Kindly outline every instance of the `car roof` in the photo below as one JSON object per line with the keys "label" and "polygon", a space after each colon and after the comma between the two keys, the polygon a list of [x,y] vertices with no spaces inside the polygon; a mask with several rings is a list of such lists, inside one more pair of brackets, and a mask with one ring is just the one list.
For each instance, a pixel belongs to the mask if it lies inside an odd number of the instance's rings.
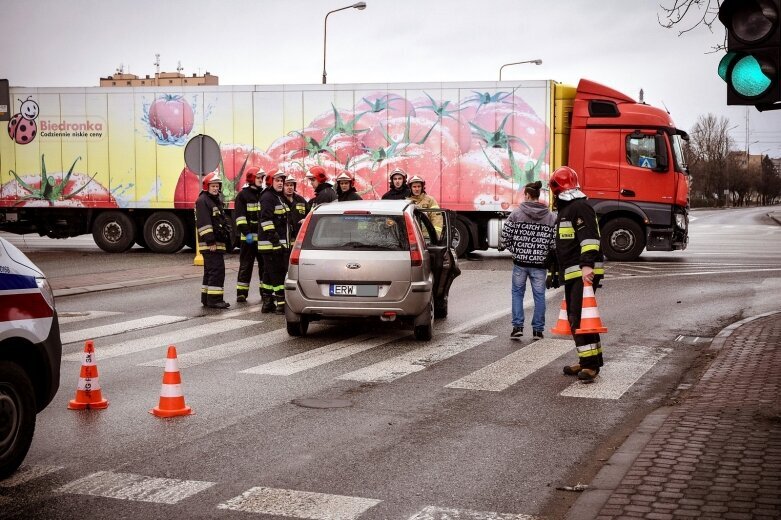
{"label": "car roof", "polygon": [[373,213],[390,214],[402,214],[404,211],[412,202],[408,200],[361,200],[355,201],[334,202],[320,205],[315,210],[315,214],[342,214],[346,211],[368,211]]}

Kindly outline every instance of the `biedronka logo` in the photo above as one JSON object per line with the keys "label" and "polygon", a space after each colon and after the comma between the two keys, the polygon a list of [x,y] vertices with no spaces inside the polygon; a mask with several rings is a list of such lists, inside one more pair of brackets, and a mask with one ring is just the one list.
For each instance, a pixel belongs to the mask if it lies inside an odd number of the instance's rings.
{"label": "biedronka logo", "polygon": [[25,145],[34,141],[37,136],[44,138],[83,140],[101,140],[104,136],[105,122],[102,117],[52,116],[40,115],[40,108],[37,102],[30,95],[25,101],[19,100],[20,104],[19,112],[12,117],[8,125],[8,131],[10,138],[18,144]]}

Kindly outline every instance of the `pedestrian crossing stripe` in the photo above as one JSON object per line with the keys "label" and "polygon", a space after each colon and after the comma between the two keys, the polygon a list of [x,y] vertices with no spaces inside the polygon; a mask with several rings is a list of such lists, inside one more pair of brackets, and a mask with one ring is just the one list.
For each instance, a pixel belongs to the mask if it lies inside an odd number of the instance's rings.
{"label": "pedestrian crossing stripe", "polygon": [[387,383],[425,369],[429,366],[491,340],[497,337],[492,335],[458,334],[434,337],[427,345],[384,361],[338,376],[337,379],[364,382]]}
{"label": "pedestrian crossing stripe", "polygon": [[136,330],[145,329],[187,320],[187,317],[179,316],[156,315],[137,319],[84,329],[61,333],[61,343],[66,344],[113,335]]}
{"label": "pedestrian crossing stripe", "polygon": [[121,315],[123,312],[102,311],[72,312],[62,311],[58,313],[58,322],[61,324],[66,324],[95,319],[102,317]]}
{"label": "pedestrian crossing stripe", "polygon": [[99,471],[55,489],[54,491],[60,493],[98,496],[123,500],[171,504],[175,504],[214,485],[214,482],[151,477],[128,473],[117,473],[109,471]]}
{"label": "pedestrian crossing stripe", "polygon": [[34,465],[32,466],[23,466],[9,477],[3,480],[0,480],[0,487],[7,488],[19,486],[33,480],[58,471],[62,470],[63,466],[39,465]]}
{"label": "pedestrian crossing stripe", "polygon": [[[170,332],[166,332],[149,337],[144,337],[126,341],[105,347],[101,346],[96,346],[96,357],[100,362],[111,358],[157,348],[164,349],[170,344],[179,344],[186,341],[223,333],[259,324],[261,321],[226,319],[217,322],[211,321],[204,324],[189,327]],[[78,352],[62,356],[63,361],[81,362],[83,358],[82,352]]]}
{"label": "pedestrian crossing stripe", "polygon": [[457,509],[428,506],[409,518],[408,520],[537,520],[538,517],[530,515],[477,511],[466,509]]}
{"label": "pedestrian crossing stripe", "polygon": [[366,498],[301,491],[263,487],[253,487],[241,495],[219,504],[216,508],[252,513],[315,520],[355,520],[365,512],[380,503],[381,500]]}

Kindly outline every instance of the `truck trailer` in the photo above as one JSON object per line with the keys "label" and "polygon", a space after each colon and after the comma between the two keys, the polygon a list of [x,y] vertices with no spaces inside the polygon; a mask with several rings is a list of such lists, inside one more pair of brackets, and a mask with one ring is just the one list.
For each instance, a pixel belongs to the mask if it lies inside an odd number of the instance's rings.
{"label": "truck trailer", "polygon": [[191,138],[204,133],[219,142],[221,159],[218,170],[224,174],[223,194],[229,206],[244,183],[247,167],[256,166],[267,172],[280,168],[298,179],[298,192],[309,199],[313,191],[303,178],[310,167],[321,164],[332,179],[344,170],[354,177],[356,188],[363,198],[380,198],[388,189],[390,172],[397,168],[426,179],[426,192],[457,215],[453,227],[453,245],[459,255],[498,246],[502,221],[523,199],[523,185],[538,179],[544,182],[555,168],[566,163],[578,172],[582,187],[600,218],[604,254],[612,260],[634,260],[646,249],[658,252],[687,247],[689,178],[682,150],[687,134],[676,127],[667,112],[637,101],[608,87],[583,79],[576,88],[550,80],[485,82],[374,84],[47,88],[10,87],[7,133],[0,134],[0,229],[15,233],[36,233],[58,239],[92,233],[98,246],[109,252],[122,252],[137,244],[163,254],[194,246],[193,207],[201,186],[200,177],[185,166],[183,150]]}

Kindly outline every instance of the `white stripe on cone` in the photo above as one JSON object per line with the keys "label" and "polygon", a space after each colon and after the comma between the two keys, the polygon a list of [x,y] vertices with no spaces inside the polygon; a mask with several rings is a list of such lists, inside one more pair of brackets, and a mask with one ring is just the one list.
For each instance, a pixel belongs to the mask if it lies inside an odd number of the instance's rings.
{"label": "white stripe on cone", "polygon": [[162,384],[160,396],[163,397],[181,397],[183,396],[181,384]]}
{"label": "white stripe on cone", "polygon": [[77,385],[77,390],[88,391],[93,391],[100,390],[100,387],[98,378],[79,378],[78,387]]}

